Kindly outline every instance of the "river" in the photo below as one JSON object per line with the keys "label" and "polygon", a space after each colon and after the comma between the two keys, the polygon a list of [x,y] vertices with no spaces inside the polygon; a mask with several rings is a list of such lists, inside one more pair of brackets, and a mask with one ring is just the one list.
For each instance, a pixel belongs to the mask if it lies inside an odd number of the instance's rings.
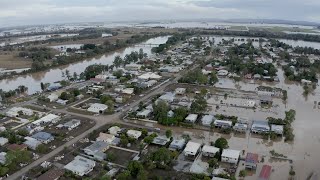
{"label": "river", "polygon": [[[51,83],[63,80],[62,73],[63,72],[68,69],[71,75],[75,72],[79,74],[85,70],[87,66],[94,64],[98,64],[111,65],[115,57],[115,56],[119,55],[123,57],[127,54],[131,53],[133,51],[139,51],[140,47],[141,49],[150,56],[152,47],[148,46],[142,47],[136,46],[132,46],[121,50],[111,53],[106,54],[95,58],[93,58],[72,64],[65,66],[44,71],[30,74],[21,76],[16,76],[12,78],[5,79],[0,81],[0,89],[5,91],[12,90],[16,88],[21,85],[28,87],[28,94],[32,94],[41,91],[40,83]],[[169,36],[159,37],[150,39],[140,44],[158,44],[165,43]]]}

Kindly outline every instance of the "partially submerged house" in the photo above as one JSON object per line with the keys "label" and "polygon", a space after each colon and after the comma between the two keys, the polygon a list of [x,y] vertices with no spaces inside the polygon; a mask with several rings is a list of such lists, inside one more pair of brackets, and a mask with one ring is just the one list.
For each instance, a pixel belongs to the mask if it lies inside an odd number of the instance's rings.
{"label": "partially submerged house", "polygon": [[251,127],[251,132],[256,133],[268,133],[270,131],[270,127],[267,121],[259,121],[255,120],[257,121],[253,121],[253,123]]}
{"label": "partially submerged house", "polygon": [[240,155],[240,151],[236,150],[228,149],[223,149],[223,151],[221,155],[221,161],[224,162],[230,163],[233,164],[237,164],[239,160]]}
{"label": "partially submerged house", "polygon": [[37,132],[37,133],[31,136],[33,138],[45,144],[47,144],[54,140],[54,135],[53,137],[50,133],[44,132]]}
{"label": "partially submerged house", "polygon": [[195,157],[196,156],[199,151],[200,153],[201,148],[201,144],[189,141],[186,146],[184,150],[184,155],[187,156]]}
{"label": "partially submerged house", "polygon": [[171,150],[176,150],[178,151],[183,149],[186,143],[186,140],[184,139],[176,139],[174,140],[170,143],[169,148]]}
{"label": "partially submerged house", "polygon": [[259,161],[258,157],[259,158],[258,154],[254,153],[247,153],[245,160],[245,167],[249,169],[256,169],[257,167],[257,165]]}
{"label": "partially submerged house", "polygon": [[217,152],[219,152],[219,148],[213,147],[215,146],[204,145],[202,148],[202,155],[208,157],[214,157]]}
{"label": "partially submerged house", "polygon": [[204,115],[201,120],[202,125],[207,126],[209,126],[210,127],[214,119],[215,119],[213,115]]}

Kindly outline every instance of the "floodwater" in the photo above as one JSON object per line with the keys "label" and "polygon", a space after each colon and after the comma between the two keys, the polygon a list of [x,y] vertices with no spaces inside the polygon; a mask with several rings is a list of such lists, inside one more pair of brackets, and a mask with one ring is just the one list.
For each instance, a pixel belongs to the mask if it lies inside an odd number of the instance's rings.
{"label": "floodwater", "polygon": [[[75,72],[79,74],[84,71],[87,66],[94,64],[105,64],[103,65],[112,64],[115,56],[119,55],[123,57],[127,54],[131,53],[131,51],[138,51],[141,47],[149,56],[151,53],[151,48],[153,47],[147,46],[140,46],[134,47],[136,46],[131,46],[119,51],[103,55],[102,56],[86,60],[58,68],[51,69],[47,71],[35,73],[30,74],[22,76],[16,76],[9,79],[5,79],[0,81],[0,89],[3,89],[5,91],[12,90],[16,88],[20,85],[24,85],[24,86],[28,87],[28,94],[32,94],[42,90],[41,89],[40,82],[47,83],[51,83],[63,80],[62,73],[63,72],[68,69],[71,75]],[[140,44],[159,44],[167,42],[168,36],[164,36],[162,37],[152,38],[145,42]]]}
{"label": "floodwater", "polygon": [[[260,154],[268,155],[268,152],[273,149],[278,152],[288,156],[288,158],[293,160],[293,166],[296,173],[296,179],[304,179],[313,172],[320,174],[320,158],[319,154],[320,146],[320,109],[314,106],[314,101],[320,102],[320,89],[318,85],[316,90],[310,94],[307,98],[303,96],[303,87],[298,83],[287,83],[281,69],[278,69],[278,76],[281,82],[277,83],[264,83],[254,84],[246,82],[239,82],[235,83],[229,79],[225,79],[219,82],[225,82],[229,88],[252,91],[259,85],[270,85],[284,89],[288,91],[288,98],[286,106],[279,106],[280,110],[278,111],[287,111],[291,109],[296,110],[296,119],[292,125],[293,129],[294,129],[295,139],[293,143],[285,143],[284,141],[268,142],[262,141],[261,139],[250,137],[250,140],[236,137],[231,137],[229,140],[231,147],[240,148]],[[247,111],[247,117],[265,117],[264,111],[260,113],[257,111],[251,113]],[[279,114],[274,114],[270,113],[270,116],[279,117]],[[288,171],[281,172],[287,177]],[[246,115],[245,110],[238,114]],[[281,113],[283,118],[285,114]],[[223,84],[219,86],[223,86]]]}

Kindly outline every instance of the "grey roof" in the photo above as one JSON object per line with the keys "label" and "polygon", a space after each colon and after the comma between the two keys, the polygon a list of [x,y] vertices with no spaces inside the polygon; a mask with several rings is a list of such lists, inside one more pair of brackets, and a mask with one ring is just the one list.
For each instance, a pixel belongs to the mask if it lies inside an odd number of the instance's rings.
{"label": "grey roof", "polygon": [[41,141],[45,141],[50,140],[55,138],[49,133],[45,132],[39,132],[35,134],[31,137]]}
{"label": "grey roof", "polygon": [[94,152],[102,152],[107,146],[108,148],[108,143],[107,143],[103,141],[97,141],[95,142],[89,146],[84,149],[87,150]]}
{"label": "grey roof", "polygon": [[81,121],[76,119],[73,119],[69,121],[64,124],[65,127],[70,127],[74,125],[74,124],[81,123]]}
{"label": "grey roof", "polygon": [[170,140],[170,139],[164,136],[158,136],[154,138],[152,143],[154,144],[161,145],[162,145],[162,146],[167,144]]}
{"label": "grey roof", "polygon": [[179,150],[183,148],[186,143],[186,140],[184,139],[179,139],[181,140],[175,139],[177,140],[173,140],[170,145],[169,148],[172,149],[178,149]]}

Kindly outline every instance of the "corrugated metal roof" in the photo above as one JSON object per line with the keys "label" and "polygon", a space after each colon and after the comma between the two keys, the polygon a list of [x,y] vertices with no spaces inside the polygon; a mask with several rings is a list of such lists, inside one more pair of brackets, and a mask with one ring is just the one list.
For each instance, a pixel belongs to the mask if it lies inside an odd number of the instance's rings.
{"label": "corrugated metal roof", "polygon": [[270,177],[272,167],[268,165],[263,165],[262,169],[261,170],[259,175],[259,179],[257,180],[268,180]]}

